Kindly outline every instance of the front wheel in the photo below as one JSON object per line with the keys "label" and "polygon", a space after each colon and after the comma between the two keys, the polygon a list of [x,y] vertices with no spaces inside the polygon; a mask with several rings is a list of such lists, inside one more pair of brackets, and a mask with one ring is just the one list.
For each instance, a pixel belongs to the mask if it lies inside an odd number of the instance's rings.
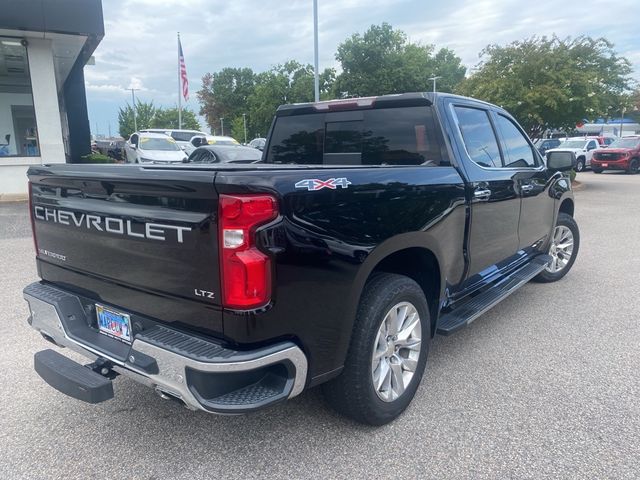
{"label": "front wheel", "polygon": [[420,286],[410,278],[396,274],[380,273],[367,283],[361,299],[353,329],[350,347],[342,374],[323,386],[325,396],[329,404],[337,411],[359,422],[371,425],[383,425],[395,419],[405,410],[415,395],[426,365],[430,336],[430,316],[427,302]]}
{"label": "front wheel", "polygon": [[629,164],[627,171],[628,174],[637,174],[638,172],[639,166],[638,159],[632,159]]}
{"label": "front wheel", "polygon": [[573,217],[565,213],[559,213],[557,223],[552,236],[548,252],[552,259],[542,272],[533,279],[539,282],[546,283],[558,281],[566,275],[572,267],[576,259],[578,253],[580,241],[580,235],[578,226]]}
{"label": "front wheel", "polygon": [[575,172],[582,172],[585,168],[585,161],[584,157],[579,157],[576,162]]}

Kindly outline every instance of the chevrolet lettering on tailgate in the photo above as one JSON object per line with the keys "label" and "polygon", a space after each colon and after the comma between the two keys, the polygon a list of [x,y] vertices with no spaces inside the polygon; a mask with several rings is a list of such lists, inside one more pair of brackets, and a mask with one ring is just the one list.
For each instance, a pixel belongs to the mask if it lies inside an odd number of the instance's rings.
{"label": "chevrolet lettering on tailgate", "polygon": [[39,206],[34,206],[34,217],[39,220],[57,223],[82,228],[90,229],[134,237],[142,238],[161,241],[167,241],[167,231],[175,231],[178,244],[184,242],[184,231],[191,231],[191,227],[186,227],[156,223],[144,223],[144,228],[140,231],[134,231],[131,220],[124,220],[120,218],[108,217],[103,217],[98,215],[75,212]]}

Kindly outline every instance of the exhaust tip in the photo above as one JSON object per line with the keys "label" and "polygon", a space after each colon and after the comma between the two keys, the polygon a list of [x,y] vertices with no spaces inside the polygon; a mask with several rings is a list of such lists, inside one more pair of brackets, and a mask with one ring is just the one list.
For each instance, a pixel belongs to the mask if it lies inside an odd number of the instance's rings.
{"label": "exhaust tip", "polygon": [[164,400],[170,400],[178,403],[182,405],[187,408],[189,407],[186,404],[179,395],[169,392],[160,388],[156,386],[154,390],[157,395]]}

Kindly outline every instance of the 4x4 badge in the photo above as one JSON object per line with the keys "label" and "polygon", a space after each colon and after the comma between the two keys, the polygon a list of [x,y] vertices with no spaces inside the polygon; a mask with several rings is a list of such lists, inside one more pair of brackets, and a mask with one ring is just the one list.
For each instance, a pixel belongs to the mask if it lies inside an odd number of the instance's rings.
{"label": "4x4 badge", "polygon": [[334,191],[337,187],[346,188],[352,184],[347,178],[344,177],[340,178],[331,178],[327,180],[313,179],[305,179],[300,181],[295,184],[295,188],[300,189],[306,189],[309,191],[315,191],[320,190],[324,188],[334,189]]}

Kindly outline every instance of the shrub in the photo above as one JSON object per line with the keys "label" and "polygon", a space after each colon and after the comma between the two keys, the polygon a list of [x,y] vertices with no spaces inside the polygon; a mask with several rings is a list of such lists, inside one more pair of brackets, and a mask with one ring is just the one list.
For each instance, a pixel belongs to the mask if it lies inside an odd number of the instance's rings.
{"label": "shrub", "polygon": [[112,158],[100,153],[91,153],[93,154],[86,155],[81,157],[83,163],[101,164],[110,163],[115,163],[115,160]]}

